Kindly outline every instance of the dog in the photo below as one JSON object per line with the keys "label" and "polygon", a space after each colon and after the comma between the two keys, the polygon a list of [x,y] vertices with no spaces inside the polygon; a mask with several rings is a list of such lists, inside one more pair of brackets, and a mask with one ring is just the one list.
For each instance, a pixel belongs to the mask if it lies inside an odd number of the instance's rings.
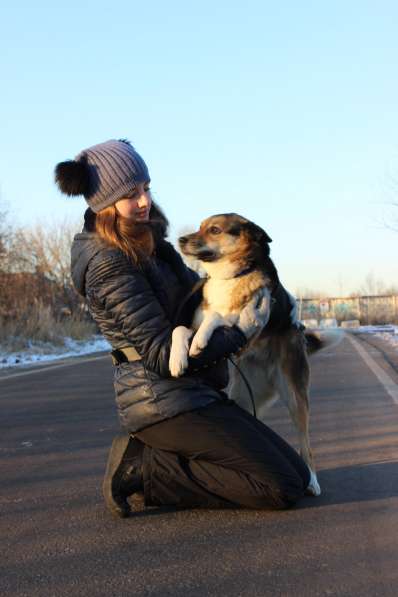
{"label": "dog", "polygon": [[[237,358],[238,368],[230,366],[230,381],[226,391],[230,397],[249,412],[252,407],[247,398],[249,379],[253,400],[261,420],[265,412],[280,396],[286,404],[299,436],[300,453],[312,473],[307,493],[320,496],[321,491],[317,478],[309,438],[309,390],[310,372],[308,354],[326,346],[327,342],[314,334],[306,332],[304,327],[297,319],[296,300],[281,285],[276,268],[270,257],[269,243],[273,242],[264,230],[254,223],[235,213],[213,215],[203,221],[198,231],[179,238],[179,246],[184,256],[198,261],[207,274],[202,288],[203,298],[193,317],[190,327],[178,326],[174,329],[169,365],[171,374],[177,377],[183,374],[188,362],[188,356],[196,356],[205,347],[215,328],[221,325],[238,325],[242,317],[250,317],[250,312],[260,302],[267,311],[268,321],[265,326],[255,332]],[[195,331],[190,348],[188,342]]]}

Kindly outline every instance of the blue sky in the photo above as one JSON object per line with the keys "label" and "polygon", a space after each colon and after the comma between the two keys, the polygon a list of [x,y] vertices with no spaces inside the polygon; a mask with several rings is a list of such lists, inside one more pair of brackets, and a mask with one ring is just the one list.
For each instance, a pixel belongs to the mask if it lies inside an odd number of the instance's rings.
{"label": "blue sky", "polygon": [[387,229],[383,222],[398,214],[389,204],[398,200],[398,38],[396,31],[398,4],[392,1],[276,2],[261,1],[141,2],[71,2],[66,3],[28,2],[7,3],[2,9],[0,60],[2,82],[0,128],[0,193],[14,220],[22,225],[71,219],[78,222],[86,206],[82,198],[64,199],[53,184],[53,168],[58,161],[73,157],[83,148],[111,138],[128,137],[149,165],[155,197],[171,220],[171,240],[187,228],[196,228],[201,220],[211,214],[234,210],[263,226],[273,239],[271,250],[282,280],[291,291],[308,288],[332,294],[357,290],[369,274],[387,285],[398,284],[398,233]]}

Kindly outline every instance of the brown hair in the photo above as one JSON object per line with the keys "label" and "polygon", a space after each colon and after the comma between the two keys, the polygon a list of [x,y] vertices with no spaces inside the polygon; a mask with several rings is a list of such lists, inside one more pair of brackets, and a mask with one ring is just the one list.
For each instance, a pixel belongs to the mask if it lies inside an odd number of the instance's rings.
{"label": "brown hair", "polygon": [[118,248],[136,264],[151,256],[155,248],[157,241],[165,237],[167,233],[168,223],[167,219],[160,208],[156,204],[152,203],[150,214],[150,219],[148,223],[135,222],[119,215],[116,209],[115,205],[108,206],[96,214],[95,221],[95,229],[99,236],[107,243]]}

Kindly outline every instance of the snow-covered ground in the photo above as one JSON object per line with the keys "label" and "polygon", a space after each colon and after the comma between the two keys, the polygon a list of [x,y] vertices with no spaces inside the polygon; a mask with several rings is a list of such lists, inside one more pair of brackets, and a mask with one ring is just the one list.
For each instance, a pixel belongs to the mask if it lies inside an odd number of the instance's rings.
{"label": "snow-covered ground", "polygon": [[0,368],[13,367],[21,367],[32,364],[52,361],[69,357],[73,357],[87,354],[110,350],[110,346],[108,342],[98,335],[87,341],[77,341],[70,338],[65,338],[65,345],[61,347],[56,347],[48,343],[32,344],[28,350],[9,353],[3,351],[0,345]]}
{"label": "snow-covered ground", "polygon": [[[110,345],[100,336],[94,336],[90,341],[78,341],[66,338],[64,347],[56,347],[46,343],[32,345],[28,350],[21,352],[7,353],[0,348],[0,368],[13,367],[19,367],[71,357],[110,350]],[[362,326],[349,331],[373,334],[382,338],[398,351],[398,326],[394,325],[386,325],[382,326]]]}
{"label": "snow-covered ground", "polygon": [[350,331],[357,331],[363,333],[368,333],[374,335],[383,339],[398,351],[398,325],[381,325],[379,326],[363,326]]}

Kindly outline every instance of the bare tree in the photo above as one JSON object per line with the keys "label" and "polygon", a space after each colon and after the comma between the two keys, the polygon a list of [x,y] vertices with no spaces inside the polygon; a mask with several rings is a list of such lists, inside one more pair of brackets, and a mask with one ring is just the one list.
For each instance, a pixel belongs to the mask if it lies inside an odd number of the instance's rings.
{"label": "bare tree", "polygon": [[53,303],[58,301],[71,308],[76,304],[77,297],[73,290],[70,267],[70,249],[77,226],[69,221],[37,225],[31,229],[21,229],[16,232],[13,247],[18,257],[15,261],[15,269],[19,271],[30,272],[52,284],[53,290]]}
{"label": "bare tree", "polygon": [[73,223],[67,221],[35,226],[30,229],[21,228],[12,231],[4,245],[6,249],[3,256],[0,269],[2,278],[1,282],[2,290],[0,301],[0,310],[9,315],[27,310],[30,304],[45,305],[50,306],[55,315],[64,309],[78,313],[82,307],[82,300],[73,288],[70,269],[70,249],[74,234],[77,228]]}
{"label": "bare tree", "polygon": [[358,292],[359,296],[373,296],[382,295],[386,293],[386,289],[385,285],[381,279],[376,278],[373,272],[369,272],[365,279],[364,283],[359,287]]}
{"label": "bare tree", "polygon": [[4,271],[6,264],[6,259],[8,251],[8,246],[10,241],[11,235],[11,227],[8,221],[8,213],[5,205],[0,205],[0,271]]}
{"label": "bare tree", "polygon": [[85,338],[95,333],[95,327],[89,320],[84,302],[73,288],[70,269],[70,250],[73,238],[78,226],[68,221],[39,225],[32,228],[23,228],[15,229],[8,225],[6,213],[3,209],[0,215],[0,343],[13,351],[28,347],[31,340],[63,343],[63,337]]}
{"label": "bare tree", "polygon": [[328,296],[327,295],[324,291],[314,290],[307,287],[297,287],[295,293],[295,297],[301,299],[320,299],[325,298]]}

